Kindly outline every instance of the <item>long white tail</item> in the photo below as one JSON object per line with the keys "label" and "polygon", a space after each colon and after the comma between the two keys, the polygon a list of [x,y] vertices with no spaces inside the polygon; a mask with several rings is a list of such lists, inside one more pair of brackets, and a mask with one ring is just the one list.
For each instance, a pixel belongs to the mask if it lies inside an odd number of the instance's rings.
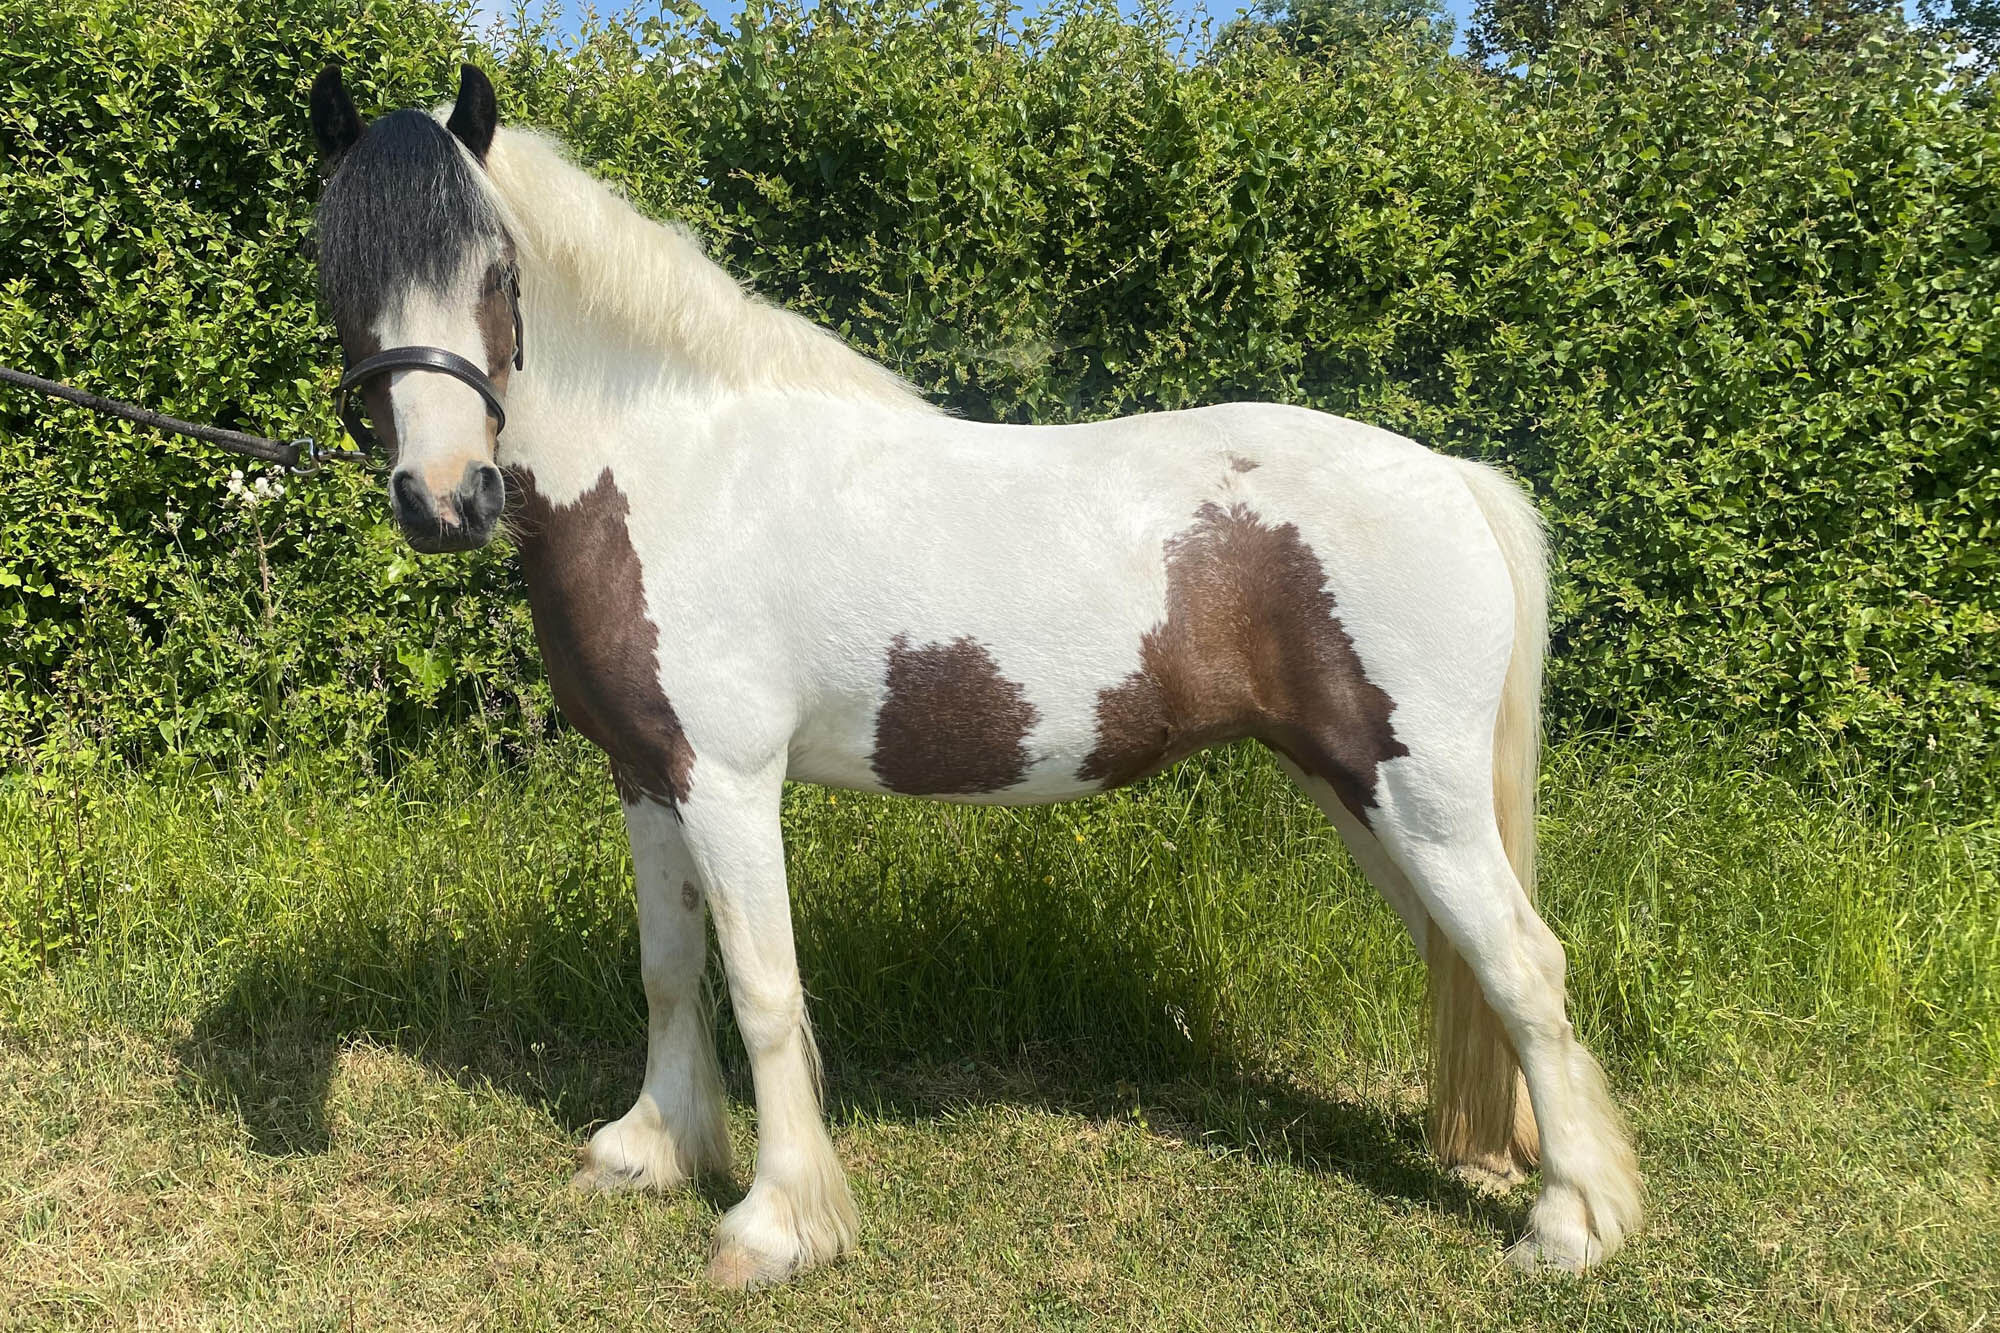
{"label": "long white tail", "polygon": [[[1444,1163],[1506,1182],[1516,1178],[1539,1158],[1539,1134],[1513,1047],[1469,967],[1433,923],[1428,936],[1429,984],[1432,1021],[1430,1141]],[[1542,521],[1526,491],[1506,476],[1481,464],[1460,460],[1463,474],[1503,553],[1514,591],[1513,649],[1504,683],[1493,737],[1493,785],[1495,816],[1513,872],[1532,901],[1535,889],[1535,820],[1540,738],[1540,700],[1547,627],[1546,545]]]}

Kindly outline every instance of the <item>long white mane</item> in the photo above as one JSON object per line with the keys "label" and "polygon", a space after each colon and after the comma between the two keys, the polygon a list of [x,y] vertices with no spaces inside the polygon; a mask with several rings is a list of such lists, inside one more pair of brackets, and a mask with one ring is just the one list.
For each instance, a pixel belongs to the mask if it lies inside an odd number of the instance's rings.
{"label": "long white mane", "polygon": [[591,316],[619,323],[643,340],[655,342],[731,387],[775,386],[887,401],[910,408],[934,410],[905,379],[847,346],[836,335],[747,291],[705,253],[700,243],[682,227],[649,220],[620,195],[570,160],[556,140],[531,131],[502,126],[486,155],[486,174],[529,273],[550,273],[569,286],[571,297]]}

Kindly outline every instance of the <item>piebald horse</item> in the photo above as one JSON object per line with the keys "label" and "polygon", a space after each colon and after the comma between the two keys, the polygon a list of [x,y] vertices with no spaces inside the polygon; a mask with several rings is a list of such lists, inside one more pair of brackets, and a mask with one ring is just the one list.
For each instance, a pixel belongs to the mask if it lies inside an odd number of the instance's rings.
{"label": "piebald horse", "polygon": [[817,1060],[795,959],[778,811],[786,779],[963,802],[1034,803],[1082,797],[1139,779],[1204,747],[1249,736],[1263,742],[1333,823],[1428,962],[1434,1007],[1431,1138],[1444,1163],[1488,1186],[1511,1186],[1539,1161],[1543,1187],[1511,1256],[1520,1266],[1581,1270],[1611,1255],[1640,1220],[1634,1156],[1599,1069],[1566,1018],[1564,950],[1532,905],[1535,791],[1546,601],[1543,534],[1530,500],[1501,474],[1350,420],[1281,405],[1241,404],[1060,427],[992,426],[951,418],[828,332],[743,291],[684,231],[648,220],[542,136],[498,125],[491,84],[467,66],[454,104],[361,121],[334,68],[314,83],[309,110],[328,173],[318,211],[320,282],[360,399],[387,452],[392,513],[417,551],[465,550],[489,541],[506,510],[553,693],[567,719],[608,754],[630,835],[650,1027],[642,1091],[583,1151],[580,1187],[666,1189],[730,1166],[722,1082],[700,989],[711,917],[754,1081],[759,1144],[753,1186],[720,1220],[707,1273],[725,1286],[778,1282],[854,1247],[858,1218],[821,1114]]}

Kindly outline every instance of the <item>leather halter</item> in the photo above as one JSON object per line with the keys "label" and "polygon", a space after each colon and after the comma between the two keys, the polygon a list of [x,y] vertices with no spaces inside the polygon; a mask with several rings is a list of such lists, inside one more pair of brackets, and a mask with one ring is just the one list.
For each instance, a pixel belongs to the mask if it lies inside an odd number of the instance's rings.
{"label": "leather halter", "polygon": [[[474,389],[482,398],[488,415],[494,420],[496,436],[505,427],[506,415],[500,393],[488,375],[468,359],[441,347],[414,345],[385,349],[347,367],[335,389],[335,410],[350,438],[365,448],[379,447],[380,442],[363,418],[354,394],[379,375],[402,370],[417,370],[450,375]],[[516,370],[524,367],[523,325],[520,304],[518,271],[510,266],[502,279],[511,304],[514,342],[512,361]]]}

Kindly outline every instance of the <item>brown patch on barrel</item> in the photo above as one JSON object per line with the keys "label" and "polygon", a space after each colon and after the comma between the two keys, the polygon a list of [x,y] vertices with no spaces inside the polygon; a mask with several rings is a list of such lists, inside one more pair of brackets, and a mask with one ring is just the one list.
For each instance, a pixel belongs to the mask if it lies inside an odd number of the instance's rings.
{"label": "brown patch on barrel", "polygon": [[646,611],[641,563],[628,534],[629,503],[606,468],[592,487],[570,504],[553,505],[534,488],[532,474],[517,469],[509,475],[510,527],[520,551],[537,640],[555,699],[566,719],[610,756],[614,781],[629,804],[643,797],[672,806],[687,799],[695,755],[658,680],[658,630]]}
{"label": "brown patch on barrel", "polygon": [[888,692],[877,716],[871,767],[885,788],[912,795],[972,794],[1001,790],[1022,780],[1030,763],[1024,740],[1040,716],[1019,685],[1002,677],[989,650],[969,637],[912,648],[906,636],[898,635],[889,648],[885,680]]}
{"label": "brown patch on barrel", "polygon": [[1389,725],[1395,702],[1368,678],[1341,623],[1319,559],[1291,523],[1269,526],[1245,504],[1222,507],[1210,501],[1197,510],[1195,524],[1166,541],[1167,617],[1142,637],[1139,670],[1099,694],[1097,745],[1078,770],[1079,779],[1115,786],[1140,778],[1208,745],[1253,736],[1332,786],[1342,803],[1365,823],[1375,803],[1376,769],[1385,760],[1408,753]]}
{"label": "brown patch on barrel", "polygon": [[1232,471],[1239,473],[1246,473],[1260,466],[1257,461],[1232,452],[1226,455]]}

